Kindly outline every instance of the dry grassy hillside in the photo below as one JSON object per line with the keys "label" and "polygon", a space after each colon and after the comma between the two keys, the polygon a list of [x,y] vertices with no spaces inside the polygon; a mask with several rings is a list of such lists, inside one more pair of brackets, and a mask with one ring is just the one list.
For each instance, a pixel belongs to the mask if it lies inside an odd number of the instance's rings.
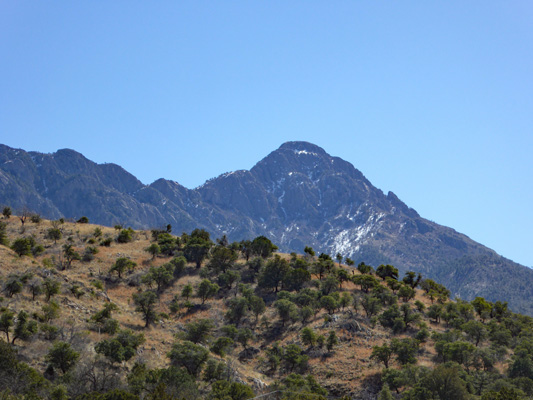
{"label": "dry grassy hillside", "polygon": [[[95,344],[114,336],[100,332],[91,318],[111,302],[118,307],[112,314],[122,329],[129,329],[135,334],[143,334],[145,339],[128,361],[116,362],[108,361],[105,367],[100,365],[99,377],[110,371],[117,377],[113,386],[134,393],[142,398],[154,398],[155,389],[131,390],[131,382],[127,379],[135,365],[144,364],[147,369],[165,369],[172,363],[168,355],[175,343],[183,342],[193,322],[207,319],[213,323],[205,339],[198,344],[210,350],[209,357],[225,365],[224,379],[248,385],[258,395],[281,389],[277,398],[314,398],[308,386],[301,386],[301,397],[290,397],[289,388],[294,391],[299,386],[286,380],[290,374],[312,375],[327,392],[326,398],[375,398],[382,389],[383,362],[372,356],[373,348],[410,338],[420,339],[415,354],[417,366],[433,368],[442,363],[435,345],[439,338],[430,333],[458,332],[454,342],[471,343],[470,351],[485,348],[500,352],[490,364],[477,365],[474,359],[461,365],[461,358],[447,357],[469,373],[484,371],[491,374],[480,391],[465,384],[467,396],[476,397],[487,391],[496,377],[504,378],[521,334],[511,332],[507,345],[490,335],[495,328],[489,325],[513,316],[505,310],[502,318],[496,316],[494,304],[488,315],[480,313],[473,306],[462,322],[477,321],[482,323],[486,332],[476,345],[457,321],[445,317],[447,298],[435,292],[418,289],[414,298],[397,299],[400,288],[388,283],[395,290],[386,289],[386,281],[370,273],[365,274],[378,282],[378,286],[364,290],[356,277],[362,274],[356,269],[330,260],[328,271],[319,279],[316,256],[280,255],[291,272],[298,266],[310,272],[312,279],[301,284],[299,290],[286,291],[283,277],[276,288],[258,287],[258,280],[273,256],[261,262],[263,266],[254,274],[242,250],[227,270],[240,274],[240,281],[229,285],[220,279],[221,272],[204,266],[210,262],[208,257],[200,270],[191,262],[157,291],[156,283],[148,284],[143,276],[167,264],[181,253],[189,235],[182,236],[172,255],[152,255],[146,250],[156,242],[151,231],[130,231],[132,241],[116,242],[122,230],[85,223],[46,221],[22,223],[17,216],[2,220],[11,247],[18,238],[32,237],[36,255],[19,255],[9,247],[0,245],[0,271],[3,288],[2,312],[25,310],[42,327],[39,331],[15,342],[19,360],[28,363],[54,384],[63,385],[68,396],[74,398],[73,383],[59,372],[49,377],[49,361],[46,356],[55,341],[67,342],[81,355],[70,375],[96,358]],[[212,349],[216,339],[227,334],[222,328],[232,322],[228,314],[232,300],[245,298],[250,302],[250,296],[261,297],[267,308],[256,317],[247,304],[243,315],[235,324],[237,329],[248,329],[253,333],[244,347],[236,338],[223,357]],[[133,294],[156,291],[156,319],[147,329],[142,314],[136,310]],[[47,301],[44,293],[32,295],[30,282],[43,282],[47,279],[60,282],[60,292]],[[203,304],[196,291],[201,281],[208,278],[221,288]],[[212,382],[198,374],[196,396],[214,398]],[[313,312],[305,318],[297,296],[306,290],[318,296],[309,308]],[[123,272],[120,278],[110,270],[118,258],[126,258],[137,264],[133,270]],[[308,345],[302,337],[304,328],[311,328],[316,337],[322,335],[327,343]],[[283,352],[291,344],[301,347],[299,362],[289,362]],[[276,305],[280,297],[294,304],[284,322]],[[59,306],[59,316],[43,321],[44,308],[54,300]],[[378,309],[371,317],[364,306],[366,297],[382,298]],[[388,327],[383,314],[397,302],[399,310],[410,314],[394,315]],[[413,363],[401,363],[392,352],[389,370],[403,371]],[[398,384],[396,397],[404,395],[417,382]],[[17,279],[23,284],[20,292],[10,293],[9,283]],[[67,260],[65,246],[78,253],[81,259]],[[337,301],[332,310],[325,306],[324,296],[331,296]],[[192,285],[193,291],[189,298],[182,295],[185,285]],[[443,312],[438,318],[429,312],[435,304]],[[325,281],[336,279],[339,286],[327,289]],[[60,239],[51,239],[50,229],[61,231]],[[43,325],[56,327],[53,339]],[[6,330],[11,340],[15,334],[14,325]],[[275,348],[281,349],[276,366]],[[337,340],[327,342],[333,331]],[[222,241],[218,246],[232,247]],[[402,317],[408,326],[400,326]],[[111,389],[103,385],[100,392]]]}

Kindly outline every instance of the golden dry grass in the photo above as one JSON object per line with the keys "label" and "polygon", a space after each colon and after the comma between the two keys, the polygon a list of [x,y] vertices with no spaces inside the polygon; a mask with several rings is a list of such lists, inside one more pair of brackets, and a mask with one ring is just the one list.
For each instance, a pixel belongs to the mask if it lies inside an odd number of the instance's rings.
{"label": "golden dry grass", "polygon": [[[133,242],[120,244],[113,241],[110,247],[96,246],[99,251],[91,262],[75,261],[70,269],[63,270],[53,267],[61,259],[62,247],[65,243],[71,243],[81,255],[98,227],[102,230],[102,237],[116,238],[116,229],[89,224],[66,222],[60,226],[64,236],[57,243],[45,237],[47,230],[52,227],[52,222],[44,220],[38,224],[27,221],[23,229],[19,220],[14,216],[6,220],[9,239],[25,236],[33,236],[37,242],[44,245],[45,252],[36,258],[24,256],[20,258],[9,248],[0,245],[0,268],[2,279],[12,274],[30,271],[42,275],[52,275],[62,282],[62,291],[56,300],[63,305],[59,323],[67,333],[73,327],[83,338],[81,347],[88,353],[94,352],[93,344],[107,336],[88,330],[88,319],[108,301],[115,303],[120,309],[112,316],[118,320],[121,326],[144,334],[147,339],[139,356],[153,368],[162,368],[170,363],[166,355],[174,342],[176,333],[181,331],[186,323],[199,318],[206,318],[222,322],[226,311],[225,298],[209,299],[208,306],[195,313],[172,314],[169,309],[170,300],[187,284],[197,285],[200,281],[197,271],[190,265],[191,274],[186,274],[161,294],[157,311],[169,314],[169,318],[145,330],[141,315],[135,311],[132,295],[142,288],[129,286],[122,280],[108,280],[108,271],[117,258],[126,256],[137,263],[136,273],[146,272],[151,266],[160,266],[170,259],[164,257],[153,259],[144,249],[150,245],[151,235],[149,231],[136,231]],[[393,337],[406,337],[402,335],[395,336],[378,325],[372,327],[368,319],[360,314],[355,316],[365,331],[353,333],[324,323],[324,310],[307,324],[318,333],[326,336],[331,329],[335,329],[340,343],[330,355],[325,351],[310,351],[309,371],[327,388],[354,394],[369,380],[381,372],[382,366],[370,358],[372,347],[387,342]],[[256,378],[268,384],[282,376],[278,374],[268,375],[264,360],[266,348],[273,342],[265,339],[273,325],[278,324],[278,318],[273,307],[269,307],[261,319],[269,324],[260,322],[255,325],[256,337],[249,345],[260,349],[259,355],[246,362],[239,362],[238,354],[243,348],[239,345],[225,360],[231,363],[243,379],[249,382]],[[21,357],[41,371],[46,367],[43,360],[50,343],[41,338],[25,343],[19,342]],[[13,309],[23,309],[31,313],[39,311],[45,302],[42,296],[33,302],[30,293],[24,292],[2,302],[1,306]],[[286,328],[276,339],[283,345],[295,343],[303,347],[300,339],[301,323],[296,323]],[[422,348],[419,364],[425,366],[433,366],[434,351],[432,342],[428,341]],[[83,287],[87,294],[77,300],[68,290],[74,282]],[[418,289],[416,299],[428,306],[432,304]],[[442,324],[433,324],[426,321],[432,330],[442,332],[447,328]],[[345,282],[342,290],[354,291],[358,289],[352,282]],[[91,283],[98,279],[105,283],[104,291],[100,291]],[[252,324],[254,318],[250,317],[247,323]],[[341,318],[347,312],[338,312]]]}

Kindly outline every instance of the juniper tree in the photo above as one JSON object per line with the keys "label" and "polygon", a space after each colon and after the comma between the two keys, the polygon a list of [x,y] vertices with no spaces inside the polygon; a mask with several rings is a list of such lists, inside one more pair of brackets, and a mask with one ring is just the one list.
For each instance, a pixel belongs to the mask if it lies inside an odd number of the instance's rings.
{"label": "juniper tree", "polygon": [[109,271],[111,273],[115,272],[117,273],[119,278],[121,278],[122,274],[126,271],[133,271],[137,264],[131,260],[128,259],[124,257],[119,257],[112,266]]}
{"label": "juniper tree", "polygon": [[157,301],[157,295],[152,291],[144,291],[146,292],[137,293],[133,294],[133,300],[136,307],[136,311],[141,313],[144,321],[145,321],[145,328],[149,327],[152,323],[156,321],[158,315],[154,308]]}

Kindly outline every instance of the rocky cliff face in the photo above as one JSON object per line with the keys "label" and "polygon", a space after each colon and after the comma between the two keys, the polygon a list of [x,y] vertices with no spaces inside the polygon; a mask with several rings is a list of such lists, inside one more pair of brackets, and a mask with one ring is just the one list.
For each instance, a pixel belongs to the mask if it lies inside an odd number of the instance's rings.
{"label": "rocky cliff face", "polygon": [[[16,209],[26,207],[49,218],[87,216],[92,222],[108,225],[120,223],[137,228],[161,227],[171,223],[175,232],[189,231],[197,227],[206,229],[216,237],[226,234],[232,241],[261,235],[269,236],[284,251],[302,252],[305,245],[332,254],[340,253],[344,256],[371,264],[391,263],[402,271],[416,270],[443,283],[456,294],[468,299],[480,295],[492,300],[507,300],[516,311],[533,314],[533,271],[503,258],[492,251],[450,228],[444,227],[422,218],[391,192],[386,195],[374,186],[351,164],[337,157],[332,157],[319,147],[305,142],[288,142],[256,164],[250,171],[237,171],[220,175],[192,191],[173,181],[160,179],[149,185],[144,185],[121,167],[113,164],[98,165],[72,150],[61,150],[52,154],[35,153],[0,146],[0,202]],[[507,282],[502,285],[502,276]]]}

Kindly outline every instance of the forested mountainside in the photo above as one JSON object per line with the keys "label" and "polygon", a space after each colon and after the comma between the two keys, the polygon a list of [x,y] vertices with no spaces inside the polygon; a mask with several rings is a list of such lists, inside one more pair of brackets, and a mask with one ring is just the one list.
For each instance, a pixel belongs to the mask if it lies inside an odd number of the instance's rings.
{"label": "forested mountainside", "polygon": [[448,288],[412,270],[402,275],[393,265],[354,264],[352,259],[318,254],[307,245],[304,254],[279,254],[275,245],[264,235],[233,243],[223,236],[215,240],[201,228],[175,236],[170,228],[147,231],[91,225],[85,217],[74,223],[62,220],[46,221],[36,215],[11,215],[6,208],[0,221],[0,398],[8,400],[142,400],[245,400],[257,398],[272,400],[380,399],[457,400],[533,399],[533,318],[511,312],[506,302],[489,302],[480,296],[471,301],[451,300]]}
{"label": "forested mountainside", "polygon": [[173,181],[160,179],[147,186],[119,166],[112,164],[98,165],[72,150],[60,150],[52,154],[37,153],[0,146],[0,202],[17,210],[27,209],[50,218],[64,217],[74,219],[86,216],[93,222],[111,226],[118,224],[135,228],[150,228],[171,225],[175,231],[190,231],[198,227],[216,236],[226,235],[231,241],[263,235],[277,243],[281,250],[300,252],[307,245],[327,254],[348,256],[357,263],[364,261],[375,265],[392,264],[398,267],[401,273],[414,269],[431,278],[438,279],[456,295],[468,300],[480,295],[492,301],[506,300],[514,311],[533,314],[533,271],[500,256],[491,250],[452,229],[424,219],[390,192],[386,195],[370,183],[363,174],[346,161],[329,155],[320,147],[304,142],[288,142],[256,164],[252,169],[225,173],[194,189],[188,189]]}

